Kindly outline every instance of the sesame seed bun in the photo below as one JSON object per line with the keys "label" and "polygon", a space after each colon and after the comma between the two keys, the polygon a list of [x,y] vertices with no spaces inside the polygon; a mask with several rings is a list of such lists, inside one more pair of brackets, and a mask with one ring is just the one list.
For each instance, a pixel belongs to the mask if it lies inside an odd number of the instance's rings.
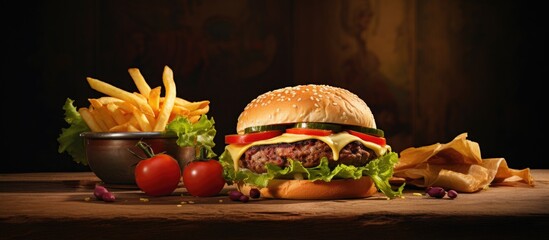
{"label": "sesame seed bun", "polygon": [[247,127],[258,126],[301,122],[313,122],[332,123],[359,126],[373,128],[377,128],[374,117],[370,109],[365,102],[353,93],[345,89],[326,85],[320,85],[310,84],[283,88],[264,93],[253,100],[248,104],[238,118],[237,129],[237,133],[242,134]]}

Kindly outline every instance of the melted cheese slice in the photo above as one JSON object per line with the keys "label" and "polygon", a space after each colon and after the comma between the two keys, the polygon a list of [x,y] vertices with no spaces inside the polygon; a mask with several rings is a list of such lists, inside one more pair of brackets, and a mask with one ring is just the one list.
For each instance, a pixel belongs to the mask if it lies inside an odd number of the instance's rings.
{"label": "melted cheese slice", "polygon": [[339,151],[351,142],[358,141],[368,148],[373,150],[379,157],[392,149],[389,145],[381,146],[371,142],[365,141],[358,137],[345,132],[341,132],[328,136],[313,136],[309,135],[285,133],[276,137],[251,143],[246,145],[241,145],[231,144],[226,146],[226,149],[232,157],[235,169],[238,169],[238,161],[243,153],[252,146],[283,143],[289,143],[311,139],[316,139],[326,143],[332,150],[334,160],[339,160]]}

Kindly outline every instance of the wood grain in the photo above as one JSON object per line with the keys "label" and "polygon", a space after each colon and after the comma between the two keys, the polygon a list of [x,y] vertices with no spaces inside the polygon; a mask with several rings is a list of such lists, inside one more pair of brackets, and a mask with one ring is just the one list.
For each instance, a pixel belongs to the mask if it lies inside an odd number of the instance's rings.
{"label": "wood grain", "polygon": [[184,188],[178,188],[171,196],[159,197],[147,197],[136,188],[109,188],[117,197],[116,202],[108,203],[93,199],[93,187],[99,180],[91,173],[50,173],[0,174],[0,230],[3,239],[41,239],[46,237],[87,239],[114,238],[163,239],[167,238],[206,239],[214,238],[231,239],[253,238],[274,239],[353,237],[411,238],[440,237],[455,239],[464,237],[473,238],[500,237],[504,239],[523,237],[538,237],[549,225],[549,170],[532,170],[536,183],[536,187],[492,187],[481,192],[470,194],[461,194],[455,199],[438,199],[413,195],[423,191],[419,189],[406,189],[404,199],[387,200],[379,194],[369,198],[322,201],[310,201],[259,199],[244,203],[230,201],[226,193],[234,187],[227,185],[218,197],[200,198],[189,196]]}

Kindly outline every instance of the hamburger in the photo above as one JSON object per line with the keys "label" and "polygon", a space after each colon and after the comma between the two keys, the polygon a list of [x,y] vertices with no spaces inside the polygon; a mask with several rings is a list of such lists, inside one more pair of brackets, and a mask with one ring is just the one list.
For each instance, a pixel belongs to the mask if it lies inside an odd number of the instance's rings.
{"label": "hamburger", "polygon": [[229,184],[236,184],[237,189],[247,195],[253,187],[259,189],[262,197],[284,199],[337,199],[370,197],[380,191],[390,198],[400,196],[404,185],[394,191],[389,183],[393,173],[393,167],[398,161],[398,156],[386,142],[383,130],[377,128],[373,114],[367,104],[355,94],[345,89],[327,85],[308,84],[283,88],[263,93],[248,103],[238,118],[236,133],[225,136],[225,149],[219,158],[224,167],[224,176]]}

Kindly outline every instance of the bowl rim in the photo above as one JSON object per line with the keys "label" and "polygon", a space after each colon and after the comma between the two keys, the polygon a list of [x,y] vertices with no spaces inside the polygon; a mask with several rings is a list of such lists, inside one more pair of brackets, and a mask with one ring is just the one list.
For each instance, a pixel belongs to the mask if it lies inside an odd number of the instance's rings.
{"label": "bowl rim", "polygon": [[78,135],[87,139],[121,139],[128,138],[132,139],[141,138],[177,138],[177,135],[175,133],[161,132],[83,132]]}

